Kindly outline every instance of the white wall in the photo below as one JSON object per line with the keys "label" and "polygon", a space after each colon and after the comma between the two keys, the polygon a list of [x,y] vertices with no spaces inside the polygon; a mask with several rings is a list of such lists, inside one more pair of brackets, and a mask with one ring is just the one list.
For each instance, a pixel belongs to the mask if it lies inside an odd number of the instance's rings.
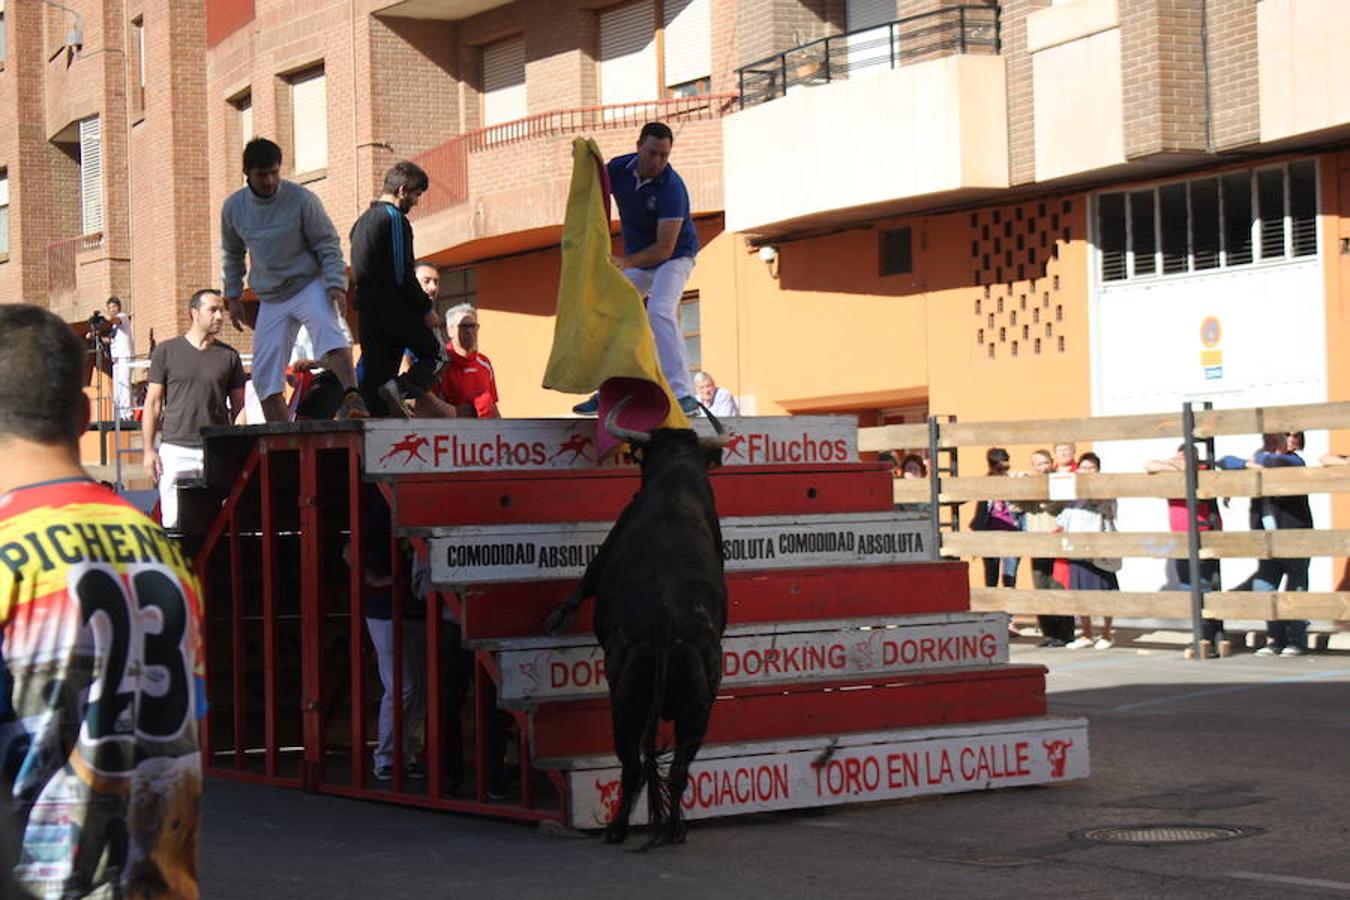
{"label": "white wall", "polygon": [[[1178,411],[1188,399],[1198,407],[1207,399],[1220,409],[1327,401],[1324,291],[1320,259],[1314,257],[1287,264],[1245,267],[1223,272],[1099,286],[1094,296],[1093,337],[1094,416]],[[1141,471],[1146,460],[1171,457],[1179,440],[1168,440],[1099,442],[1096,449],[1107,472]],[[1127,499],[1120,502],[1121,531],[1167,531],[1166,505],[1159,500]],[[1156,590],[1167,582],[1165,563],[1154,560],[1129,560],[1120,574],[1122,590]],[[1207,381],[1201,361],[1201,323],[1213,315],[1221,324],[1222,378]],[[1247,457],[1260,446],[1260,435],[1217,438],[1216,453]],[[1224,560],[1222,566],[1224,588],[1235,586],[1256,569],[1253,560]],[[1222,512],[1226,530],[1247,530],[1248,500],[1236,498]],[[1331,560],[1313,559],[1310,590],[1332,590]],[[1313,462],[1329,449],[1327,432],[1308,432],[1304,458]],[[1328,495],[1310,496],[1315,524],[1326,528],[1331,520]]]}

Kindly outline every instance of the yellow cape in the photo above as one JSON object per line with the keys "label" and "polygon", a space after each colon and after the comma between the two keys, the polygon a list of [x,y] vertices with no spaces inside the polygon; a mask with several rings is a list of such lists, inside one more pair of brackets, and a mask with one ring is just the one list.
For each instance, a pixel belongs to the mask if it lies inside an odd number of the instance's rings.
{"label": "yellow cape", "polygon": [[[597,389],[609,379],[624,378],[651,382],[664,397],[666,407],[657,427],[682,428],[691,427],[671,391],[658,362],[654,340],[640,294],[610,259],[612,248],[606,191],[603,179],[604,160],[594,139],[577,137],[573,143],[573,170],[562,235],[562,259],[553,343],[543,382],[545,388],[571,393],[586,393]],[[663,411],[653,410],[652,420]],[[627,408],[622,420],[628,424]]]}

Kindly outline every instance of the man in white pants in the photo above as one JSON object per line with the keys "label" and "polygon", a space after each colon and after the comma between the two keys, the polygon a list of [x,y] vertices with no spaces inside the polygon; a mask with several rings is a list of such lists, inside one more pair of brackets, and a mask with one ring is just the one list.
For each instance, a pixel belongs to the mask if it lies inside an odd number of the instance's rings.
{"label": "man in white pants", "polygon": [[177,480],[200,476],[203,467],[202,426],[231,424],[241,413],[245,400],[245,378],[240,356],[235,349],[216,339],[224,320],[224,304],[218,291],[205,288],[194,293],[189,302],[190,328],[185,335],[158,344],[151,357],[149,381],[142,422],[143,462],[147,477],[160,488],[162,526],[169,530],[178,526]]}
{"label": "man in white pants", "polygon": [[130,377],[130,362],[135,353],[129,314],[124,313],[120,299],[113,295],[105,303],[106,314],[111,326],[108,336],[110,354],[113,366],[114,412],[117,419],[125,420],[133,416],[133,404]]}
{"label": "man in white pants", "polygon": [[[694,266],[699,243],[691,217],[689,197],[683,181],[668,161],[673,143],[673,132],[662,122],[648,122],[641,130],[635,153],[622,155],[609,161],[607,167],[612,195],[620,213],[624,252],[612,260],[647,299],[647,312],[663,374],[685,414],[698,414],[699,408],[691,387],[687,352],[677,315],[685,284]],[[598,393],[572,409],[580,415],[596,415],[599,409]]]}
{"label": "man in white pants", "polygon": [[262,137],[248,142],[242,155],[246,184],[226,199],[221,211],[221,240],[224,293],[234,327],[241,328],[244,318],[242,298],[246,250],[249,258],[248,282],[260,301],[255,330],[252,378],[268,422],[287,422],[284,370],[301,324],[309,330],[321,366],[333,372],[347,392],[336,418],[364,418],[369,415],[357,389],[351,346],[337,322],[346,299],[347,274],[339,235],[318,198],[306,188],[280,178],[282,151],[278,145]]}

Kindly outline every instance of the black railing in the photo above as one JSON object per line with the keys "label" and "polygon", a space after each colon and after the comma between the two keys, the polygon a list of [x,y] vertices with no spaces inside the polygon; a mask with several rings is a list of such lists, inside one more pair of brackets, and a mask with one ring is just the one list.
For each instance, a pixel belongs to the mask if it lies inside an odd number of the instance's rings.
{"label": "black railing", "polygon": [[869,28],[820,39],[738,68],[740,104],[742,108],[757,105],[785,95],[792,88],[826,83],[942,56],[971,53],[996,54],[1000,51],[999,7],[987,5],[960,5],[906,18]]}

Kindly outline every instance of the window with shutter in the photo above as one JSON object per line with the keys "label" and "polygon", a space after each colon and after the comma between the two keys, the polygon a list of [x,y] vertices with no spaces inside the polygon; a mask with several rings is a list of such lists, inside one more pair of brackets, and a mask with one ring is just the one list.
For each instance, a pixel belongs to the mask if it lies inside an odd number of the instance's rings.
{"label": "window with shutter", "polygon": [[294,151],[293,172],[303,173],[326,169],[328,161],[327,111],[325,73],[320,70],[294,78],[291,85],[293,144]]}
{"label": "window with shutter", "polygon": [[523,36],[503,41],[484,47],[482,52],[483,124],[489,126],[523,118],[528,115],[526,83],[526,64],[525,41]]}
{"label": "window with shutter", "polygon": [[602,12],[600,18],[600,94],[602,106],[648,101],[658,99],[657,64],[655,37],[655,12],[651,0],[642,1]]}
{"label": "window with shutter", "polygon": [[101,121],[96,116],[79,121],[80,172],[82,223],[82,233],[87,235],[101,232],[103,228],[103,181],[101,135]]}
{"label": "window with shutter", "polygon": [[664,45],[664,68],[665,84],[673,96],[684,96],[707,92],[710,85],[711,67],[710,37],[711,29],[710,0],[665,0],[663,7]]}
{"label": "window with shutter", "polygon": [[886,25],[897,18],[896,0],[847,0],[846,10],[847,46],[847,66],[850,77],[861,74],[890,68],[892,55],[889,43],[890,30]]}
{"label": "window with shutter", "polygon": [[253,111],[250,95],[241,99],[238,103],[239,124],[242,144],[246,144],[255,137],[253,122]]}
{"label": "window with shutter", "polygon": [[0,169],[0,255],[8,254],[9,250],[9,194],[7,169]]}

